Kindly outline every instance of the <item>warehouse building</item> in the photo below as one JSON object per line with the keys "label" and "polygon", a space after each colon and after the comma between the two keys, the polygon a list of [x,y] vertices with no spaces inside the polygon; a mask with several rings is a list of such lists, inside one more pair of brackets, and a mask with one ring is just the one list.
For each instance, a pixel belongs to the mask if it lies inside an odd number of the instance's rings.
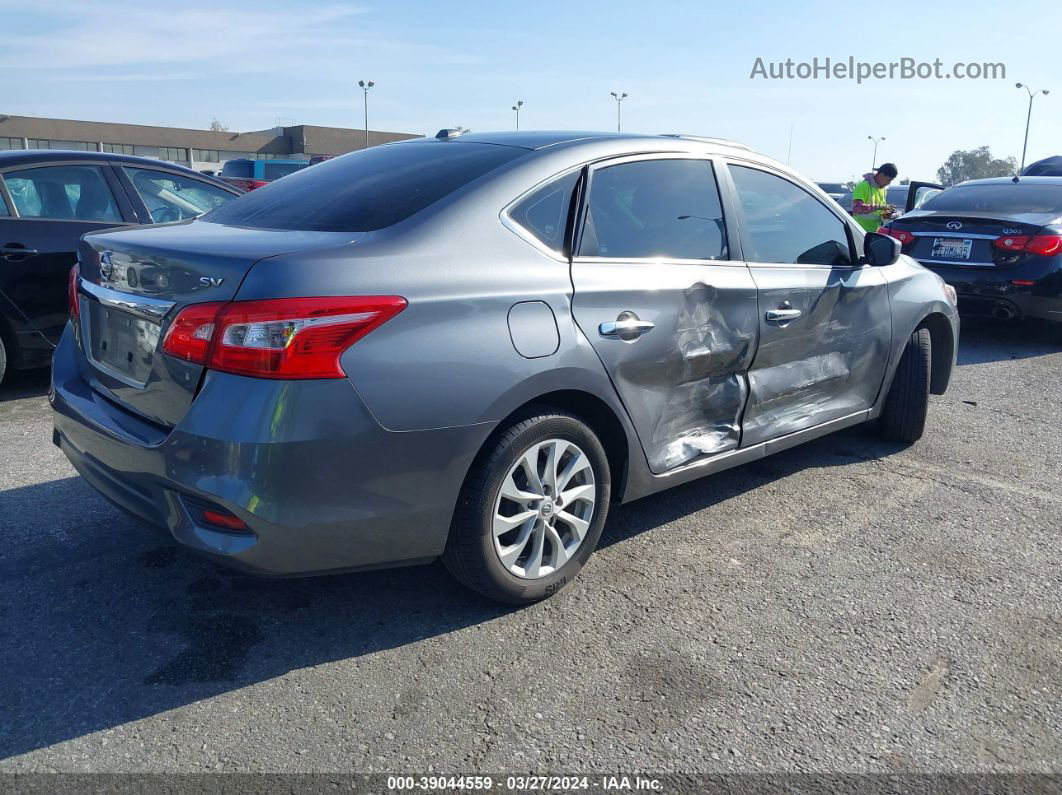
{"label": "warehouse building", "polygon": [[[337,155],[365,148],[365,130],[301,125],[244,133],[31,117],[0,114],[0,149],[65,149],[108,152],[150,157],[181,164],[202,171],[218,171],[226,160],[238,158],[265,159],[308,159],[315,155]],[[369,146],[422,136],[412,134],[369,130],[368,138]]]}

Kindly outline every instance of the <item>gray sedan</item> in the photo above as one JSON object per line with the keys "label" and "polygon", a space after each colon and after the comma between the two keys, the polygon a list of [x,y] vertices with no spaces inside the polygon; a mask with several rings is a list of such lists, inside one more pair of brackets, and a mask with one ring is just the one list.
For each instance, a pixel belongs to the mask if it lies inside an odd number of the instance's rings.
{"label": "gray sedan", "polygon": [[781,164],[732,142],[679,136],[530,132],[473,135],[442,131],[436,138],[384,145],[330,160],[261,188],[192,222],[86,235],[70,285],[71,317],[54,360],[51,396],[56,442],[87,481],[113,502],[170,533],[187,548],[254,572],[284,576],[424,563],[439,558],[460,581],[495,599],[521,604],[550,596],[574,578],[597,546],[611,503],[633,500],[853,425],[874,421],[883,435],[909,443],[923,435],[928,395],[945,391],[954,364],[958,329],[953,290],[901,252],[896,239],[864,232],[817,187]]}

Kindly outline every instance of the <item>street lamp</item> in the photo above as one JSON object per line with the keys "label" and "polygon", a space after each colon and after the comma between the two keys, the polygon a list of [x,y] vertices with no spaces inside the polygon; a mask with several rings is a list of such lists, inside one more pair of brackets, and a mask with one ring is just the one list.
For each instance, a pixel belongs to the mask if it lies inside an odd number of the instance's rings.
{"label": "street lamp", "polygon": [[1024,88],[1029,95],[1029,102],[1025,132],[1021,165],[1019,169],[1019,174],[1024,170],[1024,166],[1026,155],[1027,145],[1033,100],[1036,95],[1042,93],[1045,97],[1050,93],[1048,89],[1034,91],[1028,86],[1019,82],[1015,84],[1017,88]]}
{"label": "street lamp", "polygon": [[516,115],[516,130],[520,130],[519,121],[519,116],[520,110],[523,104],[523,100],[518,100],[516,104],[512,108]]}
{"label": "street lamp", "polygon": [[877,138],[868,135],[867,138],[875,143],[874,144],[872,170],[875,170],[877,167],[877,158],[876,154],[878,145],[878,143],[885,141],[887,139],[884,137]]}
{"label": "street lamp", "polygon": [[362,88],[364,97],[364,148],[369,148],[369,131],[368,122],[367,99],[368,92],[374,85],[373,81],[367,81],[359,80],[358,85]]}
{"label": "street lamp", "polygon": [[612,91],[611,96],[617,101],[617,132],[621,131],[621,102],[628,97],[628,93],[617,94],[619,93]]}

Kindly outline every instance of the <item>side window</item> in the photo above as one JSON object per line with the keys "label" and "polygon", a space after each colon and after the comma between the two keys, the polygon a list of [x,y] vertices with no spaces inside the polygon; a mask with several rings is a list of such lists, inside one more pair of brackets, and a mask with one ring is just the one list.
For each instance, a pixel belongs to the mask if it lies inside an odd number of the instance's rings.
{"label": "side window", "polygon": [[687,159],[653,159],[600,168],[594,172],[591,182],[588,213],[579,255],[615,258],[653,258],[719,260],[729,258],[723,213],[713,167],[709,161]]}
{"label": "side window", "polygon": [[518,203],[510,212],[510,217],[533,235],[548,248],[558,251],[563,249],[572,192],[579,180],[580,171],[575,171],[542,187]]}
{"label": "side window", "polygon": [[21,217],[49,219],[107,222],[122,222],[121,216],[110,188],[98,166],[47,166],[7,173],[5,181],[14,204]]}
{"label": "side window", "polygon": [[125,171],[148,209],[154,223],[177,221],[197,216],[216,208],[237,196],[197,178],[150,169],[125,167]]}
{"label": "side window", "polygon": [[753,262],[832,265],[852,265],[847,226],[810,194],[783,178],[752,168],[731,165],[730,169],[742,210],[743,223],[751,250],[745,253],[746,260]]}

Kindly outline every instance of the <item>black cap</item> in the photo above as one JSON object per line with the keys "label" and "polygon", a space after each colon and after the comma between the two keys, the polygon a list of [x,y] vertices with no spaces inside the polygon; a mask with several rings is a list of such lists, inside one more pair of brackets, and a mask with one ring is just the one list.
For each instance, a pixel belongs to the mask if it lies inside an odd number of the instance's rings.
{"label": "black cap", "polygon": [[878,167],[877,172],[885,175],[893,179],[897,178],[898,172],[897,167],[892,163],[885,163]]}

